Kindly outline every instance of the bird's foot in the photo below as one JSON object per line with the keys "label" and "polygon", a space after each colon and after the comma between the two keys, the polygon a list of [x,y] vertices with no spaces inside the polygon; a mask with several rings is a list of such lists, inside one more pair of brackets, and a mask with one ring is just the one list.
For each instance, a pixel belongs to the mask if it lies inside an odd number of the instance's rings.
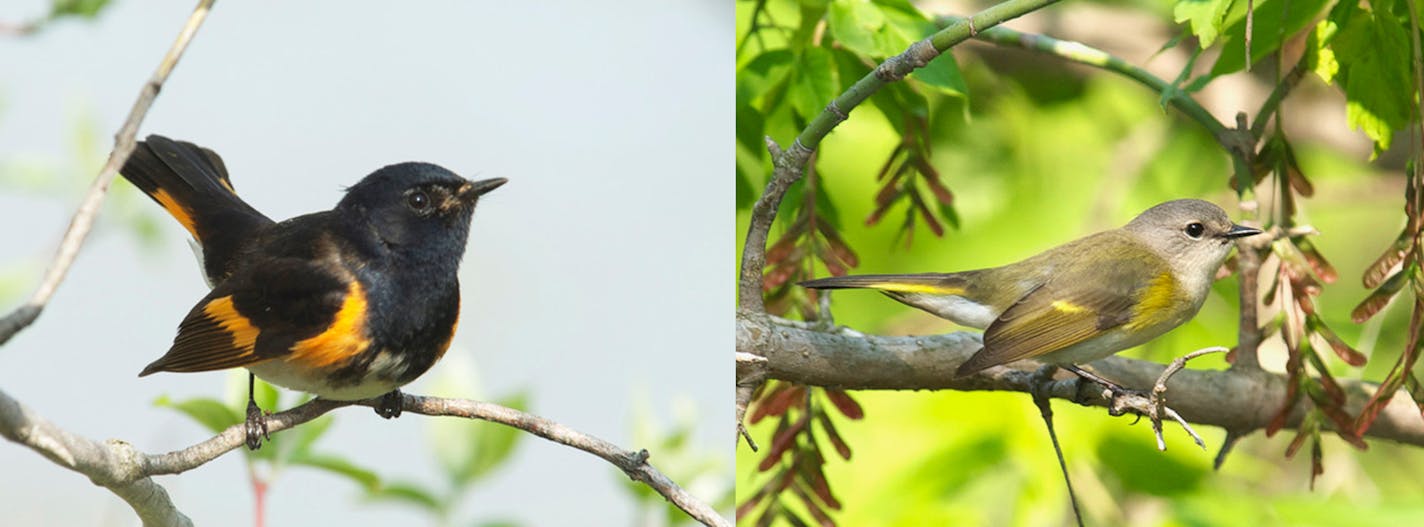
{"label": "bird's foot", "polygon": [[[1084,380],[1103,386],[1102,398],[1109,400],[1107,406],[1110,415],[1117,416],[1132,413],[1139,417],[1146,416],[1151,423],[1159,451],[1165,451],[1166,447],[1162,433],[1164,416],[1177,421],[1193,439],[1199,447],[1205,449],[1205,444],[1202,439],[1178,412],[1166,405],[1165,395],[1167,378],[1181,368],[1182,364],[1176,364],[1176,369],[1168,368],[1158,380],[1150,391],[1130,389],[1076,366],[1063,366]],[[1190,356],[1177,361],[1183,364]]]}
{"label": "bird's foot", "polygon": [[266,419],[267,414],[261,410],[254,400],[250,399],[247,407],[245,425],[246,438],[245,441],[247,447],[251,450],[257,450],[261,447],[264,438],[270,440]]}
{"label": "bird's foot", "polygon": [[402,412],[403,396],[399,389],[390,392],[381,397],[379,401],[374,407],[375,412],[383,418],[388,419],[399,417]]}

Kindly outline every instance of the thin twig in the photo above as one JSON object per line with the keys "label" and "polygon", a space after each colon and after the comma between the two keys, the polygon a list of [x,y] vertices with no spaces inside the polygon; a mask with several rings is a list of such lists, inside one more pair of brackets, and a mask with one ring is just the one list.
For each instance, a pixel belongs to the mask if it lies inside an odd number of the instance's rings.
{"label": "thin twig", "polygon": [[758,447],[742,422],[754,392],[764,383],[766,376],[766,358],[748,353],[736,352],[736,361],[736,427],[738,436],[744,439],[753,452],[758,451]]}
{"label": "thin twig", "polygon": [[63,237],[56,253],[39,286],[25,303],[0,320],[0,345],[4,344],[18,332],[34,322],[47,304],[68,272],[93,225],[111,183],[135,147],[138,128],[162,87],[211,9],[215,0],[200,0],[176,39],[150,78],[143,86],[137,99],[123,125],[115,136],[115,147],[101,171],[92,183]]}
{"label": "thin twig", "polygon": [[1235,445],[1244,435],[1229,429],[1226,432],[1226,436],[1221,447],[1213,461],[1213,470],[1219,470],[1224,463],[1227,457]]}
{"label": "thin twig", "polygon": [[1059,368],[1053,365],[1045,365],[1034,373],[1034,386],[1031,391],[1032,399],[1039,410],[1047,429],[1064,478],[1074,516],[1078,526],[1083,527],[1084,523],[1064,455],[1057,437],[1054,425],[1050,393],[1043,388],[1052,384],[1052,376]]}
{"label": "thin twig", "polygon": [[1187,361],[1200,356],[1212,353],[1225,353],[1230,352],[1228,348],[1218,346],[1195,351],[1174,359],[1164,370],[1157,380],[1151,392],[1151,397],[1153,408],[1149,416],[1152,421],[1153,429],[1156,436],[1159,451],[1166,451],[1166,446],[1162,434],[1162,426],[1159,413],[1164,411],[1181,425],[1200,447],[1205,450],[1205,443],[1183,418],[1166,405],[1165,395],[1167,390],[1166,383],[1171,377],[1184,368]]}

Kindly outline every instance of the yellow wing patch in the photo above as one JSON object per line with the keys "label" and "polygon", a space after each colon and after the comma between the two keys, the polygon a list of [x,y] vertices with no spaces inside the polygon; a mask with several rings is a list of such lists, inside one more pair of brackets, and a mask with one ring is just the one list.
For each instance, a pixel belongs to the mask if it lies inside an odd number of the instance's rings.
{"label": "yellow wing patch", "polygon": [[1060,300],[1052,302],[1051,307],[1056,310],[1065,313],[1072,314],[1086,312],[1087,310],[1082,306],[1067,301]]}
{"label": "yellow wing patch", "polygon": [[162,205],[164,209],[168,211],[195,239],[199,239],[192,213],[185,207],[180,204],[167,192],[160,188],[153,193],[152,197]]}
{"label": "yellow wing patch", "polygon": [[323,367],[332,365],[355,356],[365,351],[372,344],[365,336],[365,324],[368,305],[363,289],[358,281],[352,280],[342,306],[327,329],[320,334],[298,342],[292,348],[292,356],[289,360],[310,367]]}
{"label": "yellow wing patch", "polygon": [[249,355],[253,352],[259,331],[249,320],[238,312],[233,304],[231,295],[215,299],[207,304],[204,308],[204,313],[221,327],[223,331],[231,335],[233,347],[242,351],[241,356]]}

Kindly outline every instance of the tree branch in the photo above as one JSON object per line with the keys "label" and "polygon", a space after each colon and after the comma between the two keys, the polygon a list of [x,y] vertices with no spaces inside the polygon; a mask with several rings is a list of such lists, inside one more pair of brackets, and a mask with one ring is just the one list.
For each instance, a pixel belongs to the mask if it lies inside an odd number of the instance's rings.
{"label": "tree branch", "polygon": [[[738,315],[736,336],[738,349],[765,357],[768,377],[800,383],[843,389],[949,389],[965,391],[1017,391],[1031,394],[1033,374],[1030,363],[993,368],[969,377],[955,378],[954,370],[982,346],[979,333],[963,332],[929,336],[896,337],[868,336],[842,327],[831,332],[815,330],[807,324],[772,317]],[[1173,407],[1189,422],[1222,427],[1238,435],[1266,426],[1278,409],[1272,401],[1283,401],[1287,377],[1259,370],[1234,369],[1223,371],[1183,370],[1167,383]],[[1409,397],[1395,398],[1365,435],[1424,447],[1424,422]],[[1151,387],[1166,366],[1154,362],[1114,357],[1091,363],[1097,373],[1130,387]],[[1106,406],[1108,401],[1075,379],[1064,379],[1048,388],[1048,395],[1086,405]],[[1349,398],[1345,406],[1350,412],[1358,412],[1377,385],[1360,382],[1341,382]],[[1308,408],[1303,403],[1295,408],[1286,425],[1297,428]]]}
{"label": "tree branch", "polygon": [[34,450],[60,466],[85,475],[95,484],[107,488],[131,506],[145,526],[191,526],[192,522],[177,509],[164,489],[141,470],[140,464],[144,456],[126,442],[115,440],[99,443],[73,434],[51,423],[0,390],[0,436]]}
{"label": "tree branch", "polygon": [[771,223],[788,188],[803,175],[806,163],[821,141],[831,130],[848,118],[849,112],[889,82],[898,81],[915,69],[923,66],[939,54],[987,29],[1054,3],[1059,0],[1007,0],[951,24],[923,40],[911,45],[905,52],[887,59],[828,104],[784,151],[770,138],[766,138],[773,160],[774,172],[764,191],[753,206],[739,271],[738,309],[746,313],[761,313],[765,311],[761,288],[765,259],[766,242]]}
{"label": "tree branch", "polygon": [[64,279],[93,225],[111,183],[135,147],[138,128],[162,87],[211,9],[215,0],[200,0],[198,4],[155,71],[143,87],[125,122],[115,137],[115,147],[101,171],[91,184],[62,239],[58,249],[39,286],[25,303],[0,320],[0,345],[4,344],[21,330],[35,321]]}
{"label": "tree branch", "polygon": [[[72,434],[48,422],[0,391],[0,435],[35,450],[57,464],[88,476],[95,484],[108,488],[133,506],[146,525],[191,525],[191,521],[176,509],[162,487],[152,481],[151,476],[178,474],[197,468],[245,444],[245,425],[237,424],[206,440],[181,450],[160,454],[143,454],[124,442],[115,440],[99,443]],[[488,402],[412,395],[403,395],[402,411],[431,416],[448,416],[489,421],[513,427],[540,437],[596,455],[617,467],[632,479],[648,485],[697,521],[710,526],[730,526],[729,522],[704,502],[693,496],[648,463],[649,452],[624,450],[609,442],[544,418]],[[292,428],[336,409],[353,405],[373,407],[380,401],[376,398],[357,402],[342,402],[317,399],[267,417],[268,431],[273,434]]]}

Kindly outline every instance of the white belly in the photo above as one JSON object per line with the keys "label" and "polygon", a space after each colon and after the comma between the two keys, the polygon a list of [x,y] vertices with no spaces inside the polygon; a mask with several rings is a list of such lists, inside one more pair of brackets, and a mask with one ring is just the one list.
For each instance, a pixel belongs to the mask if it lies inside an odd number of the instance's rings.
{"label": "white belly", "polygon": [[350,401],[366,399],[384,395],[398,388],[403,384],[393,380],[403,376],[408,365],[396,354],[381,352],[372,361],[365,375],[354,382],[344,382],[334,385],[326,382],[324,373],[309,371],[279,358],[248,366],[247,369],[262,380],[281,387],[313,394],[324,399],[342,401]]}

